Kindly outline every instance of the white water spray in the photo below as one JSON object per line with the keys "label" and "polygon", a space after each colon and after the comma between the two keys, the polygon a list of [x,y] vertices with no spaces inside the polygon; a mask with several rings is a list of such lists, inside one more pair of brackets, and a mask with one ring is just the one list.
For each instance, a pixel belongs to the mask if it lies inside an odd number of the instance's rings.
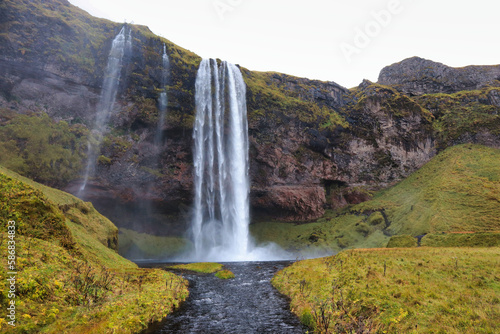
{"label": "white water spray", "polygon": [[78,192],[78,197],[82,196],[88,182],[89,177],[94,174],[98,156],[103,138],[105,133],[106,127],[112,113],[120,80],[123,59],[125,51],[130,52],[132,46],[130,27],[127,35],[125,25],[113,40],[111,49],[108,58],[108,62],[104,74],[104,78],[99,103],[98,103],[96,116],[92,132],[89,138],[88,145],[87,164],[84,177],[84,181]]}

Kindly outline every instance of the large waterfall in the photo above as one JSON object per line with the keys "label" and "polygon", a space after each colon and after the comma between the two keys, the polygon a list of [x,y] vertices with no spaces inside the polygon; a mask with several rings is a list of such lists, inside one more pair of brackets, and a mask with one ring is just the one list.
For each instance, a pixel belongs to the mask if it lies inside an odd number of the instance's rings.
{"label": "large waterfall", "polygon": [[87,164],[84,176],[84,181],[79,190],[78,196],[82,197],[84,191],[87,185],[89,177],[94,174],[97,162],[97,159],[108,122],[112,113],[120,80],[123,58],[126,51],[130,52],[132,47],[131,34],[131,29],[124,26],[113,40],[111,49],[108,58],[108,62],[105,70],[101,94],[97,109],[94,125],[91,133],[89,137],[88,145]]}
{"label": "large waterfall", "polygon": [[192,232],[195,249],[194,257],[198,260],[246,260],[249,253],[249,185],[248,134],[246,102],[246,87],[239,69],[234,65],[223,61],[220,65],[214,59],[202,59],[196,79],[196,118],[194,126],[194,181],[195,193]]}

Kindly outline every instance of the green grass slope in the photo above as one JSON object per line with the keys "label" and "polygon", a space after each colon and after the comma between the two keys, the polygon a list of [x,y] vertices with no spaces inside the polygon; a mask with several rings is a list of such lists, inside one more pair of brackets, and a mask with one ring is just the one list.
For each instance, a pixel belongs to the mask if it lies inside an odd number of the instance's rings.
{"label": "green grass slope", "polygon": [[386,229],[393,234],[402,234],[417,235],[425,233],[454,232],[470,231],[477,232],[500,231],[500,154],[500,150],[477,145],[466,144],[449,148],[434,158],[422,168],[394,187],[378,193],[372,201],[363,203],[352,210],[352,212],[365,212],[371,210],[384,210],[390,221],[390,226]]}
{"label": "green grass slope", "polygon": [[[251,230],[257,242],[273,241],[288,250],[305,250],[309,249],[338,251],[347,248],[385,247],[393,235],[408,235],[412,237],[427,234],[422,240],[422,244],[430,246],[485,246],[500,245],[499,233],[494,233],[500,231],[500,154],[500,150],[477,145],[466,144],[448,148],[406,179],[391,188],[376,193],[372,200],[335,212],[329,211],[324,217],[313,223],[297,225],[275,222],[265,222],[252,225]],[[453,232],[482,232],[481,237],[469,235],[449,234]]]}
{"label": "green grass slope", "polygon": [[500,326],[500,248],[431,248],[424,247],[403,249],[371,249],[342,251],[337,256],[300,261],[277,273],[271,282],[281,292],[291,298],[291,310],[307,325],[311,326],[316,333],[444,333],[448,334],[485,333],[499,333]]}
{"label": "green grass slope", "polygon": [[[118,229],[111,221],[97,212],[90,202],[84,202],[72,195],[59,190],[42,185],[0,166],[0,173],[9,178],[13,179],[14,182],[27,189],[31,188],[35,190],[33,199],[44,201],[46,208],[58,213],[65,226],[71,231],[71,234],[80,248],[80,252],[87,258],[91,258],[95,261],[110,267],[119,267],[136,266],[129,261],[124,259],[115,252],[117,248],[117,239]],[[19,200],[24,202],[20,210],[32,210],[33,204],[21,196]],[[28,226],[34,225],[32,220],[25,223]],[[45,214],[40,211],[39,215]]]}
{"label": "green grass slope", "polygon": [[[154,269],[140,269],[133,263],[119,256],[115,250],[117,229],[110,221],[99,214],[91,205],[61,191],[38,184],[4,168],[0,168],[0,246],[5,255],[1,257],[5,262],[0,269],[0,330],[5,333],[134,333],[146,327],[149,323],[162,319],[188,295],[187,282],[173,274]],[[16,328],[8,324],[7,307],[10,300],[7,282],[7,246],[10,240],[7,231],[8,221],[16,221],[15,247],[16,257]]]}

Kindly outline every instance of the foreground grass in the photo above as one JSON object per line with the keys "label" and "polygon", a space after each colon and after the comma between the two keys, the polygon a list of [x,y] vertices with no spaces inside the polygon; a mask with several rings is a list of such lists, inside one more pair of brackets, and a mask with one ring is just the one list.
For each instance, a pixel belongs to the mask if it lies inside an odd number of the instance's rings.
{"label": "foreground grass", "polygon": [[317,333],[360,333],[364,331],[383,333],[500,333],[500,255],[500,247],[488,248],[431,248],[352,250],[344,251],[332,257],[300,261],[276,274],[271,282],[278,290],[291,298],[291,309],[307,325],[311,326]]}
{"label": "foreground grass", "polygon": [[187,281],[173,274],[157,269],[140,269],[133,263],[119,256],[115,250],[116,246],[117,229],[110,221],[100,215],[91,205],[63,192],[40,185],[2,168],[0,172],[0,246],[5,252],[7,245],[7,220],[16,221],[16,328],[8,325],[7,306],[10,300],[8,296],[6,259],[0,268],[0,329],[2,333],[137,333],[153,322],[161,320],[188,296]]}
{"label": "foreground grass", "polygon": [[[80,250],[84,256],[92,258],[109,267],[119,267],[133,265],[131,262],[118,255],[115,251],[117,247],[118,229],[112,222],[97,211],[90,202],[84,202],[71,194],[37,183],[6,168],[0,166],[0,174],[2,174],[2,191],[10,197],[6,203],[11,218],[23,211],[26,219],[20,219],[27,227],[37,225],[36,216],[42,216],[46,218],[47,212],[56,212],[60,220],[70,230],[75,242],[80,246]],[[44,203],[43,208],[37,212],[32,211],[38,206],[33,203]],[[30,212],[30,217],[26,217],[26,212]],[[6,178],[12,180],[7,182]]]}
{"label": "foreground grass", "polygon": [[[121,269],[101,267],[76,257],[63,248],[48,242],[34,238],[17,237],[18,253],[17,295],[18,299],[16,304],[17,326],[13,328],[5,322],[11,321],[5,315],[7,298],[5,284],[1,285],[2,306],[0,321],[2,333],[135,333],[143,329],[153,322],[163,319],[188,296],[187,281],[173,274],[157,269],[139,269],[132,266]],[[2,278],[7,276],[3,265],[0,272]],[[2,240],[7,236],[3,233]]]}

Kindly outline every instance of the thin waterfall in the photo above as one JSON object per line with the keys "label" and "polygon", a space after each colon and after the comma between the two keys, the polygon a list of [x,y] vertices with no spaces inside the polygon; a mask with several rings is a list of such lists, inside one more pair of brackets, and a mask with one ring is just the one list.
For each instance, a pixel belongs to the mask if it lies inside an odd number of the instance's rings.
{"label": "thin waterfall", "polygon": [[196,259],[208,259],[245,260],[249,251],[249,170],[248,147],[248,132],[246,102],[246,87],[239,69],[235,65],[223,62],[219,65],[216,60],[203,59],[198,70],[195,87],[196,116],[193,135],[194,143],[194,187],[195,193],[192,231]]}
{"label": "thin waterfall", "polygon": [[108,58],[108,62],[105,70],[101,94],[97,109],[94,125],[90,134],[88,144],[87,164],[84,176],[84,181],[78,192],[78,196],[81,197],[87,185],[89,177],[94,174],[97,162],[97,159],[108,122],[112,113],[119,85],[124,54],[126,50],[130,51],[132,46],[131,35],[131,30],[129,27],[127,35],[127,28],[125,25],[113,40],[111,49]]}
{"label": "thin waterfall", "polygon": [[169,64],[169,60],[168,56],[166,52],[166,46],[164,43],[163,47],[162,62],[162,76],[161,83],[162,91],[159,98],[159,114],[157,128],[154,140],[154,143],[156,147],[160,146],[163,138],[162,133],[163,135],[163,130],[168,102],[167,92],[166,87],[168,79]]}

